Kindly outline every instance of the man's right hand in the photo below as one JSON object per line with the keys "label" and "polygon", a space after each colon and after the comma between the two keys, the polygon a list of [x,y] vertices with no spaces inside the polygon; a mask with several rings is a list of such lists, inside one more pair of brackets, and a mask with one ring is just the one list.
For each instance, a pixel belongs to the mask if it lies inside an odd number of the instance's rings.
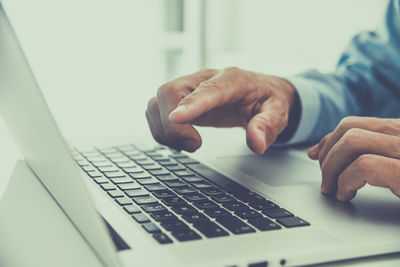
{"label": "man's right hand", "polygon": [[147,119],[153,136],[159,143],[169,146],[178,150],[195,151],[201,146],[201,137],[192,125],[220,127],[230,127],[241,126],[246,128],[247,145],[257,154],[262,154],[272,144],[287,125],[289,113],[294,100],[295,91],[291,84],[282,78],[247,71],[234,67],[221,70],[202,70],[193,74],[176,79],[163,85],[158,89],[157,96],[150,99],[146,113]]}

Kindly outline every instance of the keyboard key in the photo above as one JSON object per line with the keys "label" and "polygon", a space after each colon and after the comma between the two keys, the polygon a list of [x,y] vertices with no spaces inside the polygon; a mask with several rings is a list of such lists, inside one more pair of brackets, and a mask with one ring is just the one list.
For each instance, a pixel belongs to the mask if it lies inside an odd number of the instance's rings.
{"label": "keyboard key", "polygon": [[182,158],[187,158],[189,157],[185,155],[175,151],[173,154],[172,154],[168,156],[175,159]]}
{"label": "keyboard key", "polygon": [[229,214],[231,213],[226,210],[222,208],[209,208],[211,209],[206,209],[204,212],[209,216],[213,218],[218,218],[216,217],[222,216],[231,215]]}
{"label": "keyboard key", "polygon": [[146,232],[151,233],[151,234],[154,233],[161,232],[160,228],[158,228],[158,226],[153,223],[146,223],[142,224],[142,226]]}
{"label": "keyboard key", "polygon": [[179,232],[172,232],[172,235],[178,240],[182,242],[185,241],[196,240],[201,239],[200,235],[199,235],[195,232],[192,230],[187,230],[189,231]]}
{"label": "keyboard key", "polygon": [[131,200],[125,197],[119,197],[115,199],[118,204],[122,206],[129,205],[130,205],[133,203],[130,201]]}
{"label": "keyboard key", "polygon": [[124,191],[125,190],[139,189],[141,188],[140,185],[137,184],[132,181],[130,183],[120,184],[117,185],[120,189]]}
{"label": "keyboard key", "polygon": [[179,165],[173,160],[169,159],[167,160],[159,161],[158,163],[163,166],[168,166]]}
{"label": "keyboard key", "polygon": [[258,210],[275,209],[279,208],[279,206],[270,201],[266,200],[263,200],[259,201],[252,201],[248,204],[252,207]]}
{"label": "keyboard key", "polygon": [[152,165],[155,163],[150,159],[138,159],[140,160],[135,160],[136,163],[142,166],[148,165]]}
{"label": "keyboard key", "polygon": [[140,211],[140,210],[137,206],[133,205],[125,205],[124,208],[125,211],[130,214],[139,213]]}
{"label": "keyboard key", "polygon": [[134,197],[132,198],[134,202],[135,201],[138,205],[148,204],[157,203],[157,200],[155,199],[151,196],[140,196],[138,197]]}
{"label": "keyboard key", "polygon": [[131,216],[139,223],[143,223],[150,222],[149,218],[144,214],[142,213],[136,213]]}
{"label": "keyboard key", "polygon": [[109,166],[105,167],[98,167],[99,171],[104,172],[102,173],[107,172],[116,172],[120,171],[120,169],[114,166]]}
{"label": "keyboard key", "polygon": [[206,178],[217,185],[221,187],[229,193],[234,194],[234,193],[238,193],[249,192],[249,190],[243,186],[238,183],[219,173],[215,171],[203,164],[199,163],[200,164],[193,164],[187,165],[188,168]]}
{"label": "keyboard key", "polygon": [[187,201],[192,202],[196,201],[205,200],[207,199],[203,194],[199,193],[191,193],[183,195],[183,199],[184,197]]}
{"label": "keyboard key", "polygon": [[101,184],[102,189],[106,191],[113,190],[117,189],[116,188],[113,184],[107,183],[105,184]]}
{"label": "keyboard key", "polygon": [[184,187],[180,187],[174,188],[174,191],[179,194],[183,195],[184,194],[195,193],[198,191],[196,190],[195,189],[188,186],[182,186]]}
{"label": "keyboard key", "polygon": [[209,221],[199,221],[201,222],[196,222],[194,225],[195,228],[205,235],[205,236],[210,238],[224,236],[228,236],[229,234],[219,226],[213,222]]}
{"label": "keyboard key", "polygon": [[162,169],[158,170],[152,170],[148,171],[153,175],[156,176],[161,175],[159,176],[166,175],[170,174],[170,172],[166,170]]}
{"label": "keyboard key", "polygon": [[236,217],[230,215],[228,216],[221,216],[216,218],[217,222],[218,222],[233,233],[236,234],[241,234],[255,232],[255,230],[247,224]]}
{"label": "keyboard key", "polygon": [[225,202],[222,202],[222,205],[226,208],[231,211],[243,210],[244,209],[250,209],[245,205],[237,201],[229,201]]}
{"label": "keyboard key", "polygon": [[195,164],[199,163],[199,162],[193,159],[189,158],[176,158],[177,161],[181,163],[186,165],[187,164],[192,164],[197,163]]}
{"label": "keyboard key", "polygon": [[120,170],[117,172],[105,172],[104,175],[109,178],[125,177],[127,177],[127,175],[123,172]]}
{"label": "keyboard key", "polygon": [[150,213],[159,211],[163,211],[167,209],[161,204],[159,203],[154,203],[152,204],[143,204],[142,207],[146,212]]}
{"label": "keyboard key", "polygon": [[132,197],[146,196],[150,194],[145,190],[141,189],[134,189],[132,190],[126,190],[125,193],[127,196]]}
{"label": "keyboard key", "polygon": [[140,172],[142,173],[129,173],[130,176],[135,179],[142,179],[151,178],[151,175],[148,174],[144,172]]}
{"label": "keyboard key", "polygon": [[128,177],[119,177],[117,178],[110,178],[111,181],[115,184],[122,184],[131,183],[132,181],[132,179]]}
{"label": "keyboard key", "polygon": [[99,177],[97,178],[93,178],[94,181],[98,184],[104,184],[109,183],[108,179],[107,179],[103,177]]}
{"label": "keyboard key", "polygon": [[198,222],[201,221],[208,221],[209,219],[205,216],[202,214],[198,212],[191,212],[187,213],[184,213],[182,216],[182,218],[186,220],[187,222],[192,223]]}
{"label": "keyboard key", "polygon": [[200,190],[200,191],[206,195],[211,196],[223,194],[223,192],[219,189],[215,187],[210,187],[212,188],[207,188]]}
{"label": "keyboard key", "polygon": [[189,227],[182,221],[177,219],[173,219],[173,220],[162,221],[161,224],[161,226],[165,228],[165,229],[169,231],[180,232],[188,231],[189,229]]}
{"label": "keyboard key", "polygon": [[153,192],[153,195],[158,198],[173,197],[175,196],[176,198],[176,193],[175,195],[172,191],[168,190],[165,190],[161,191],[157,191]]}
{"label": "keyboard key", "polygon": [[102,174],[100,172],[96,171],[91,171],[87,173],[91,178],[95,178],[102,177]]}
{"label": "keyboard key", "polygon": [[134,162],[128,161],[130,162],[123,162],[117,163],[118,167],[125,169],[124,168],[140,169]]}
{"label": "keyboard key", "polygon": [[180,204],[184,204],[186,203],[182,198],[178,197],[174,196],[176,197],[168,197],[162,198],[162,200],[166,205],[171,206],[177,205]]}
{"label": "keyboard key", "polygon": [[109,191],[107,192],[109,196],[111,196],[113,198],[122,197],[124,196],[122,192],[120,191],[114,190]]}
{"label": "keyboard key", "polygon": [[253,192],[246,192],[242,193],[235,194],[235,195],[238,199],[246,203],[253,202],[261,201],[265,201],[266,199],[263,197]]}
{"label": "keyboard key", "polygon": [[143,169],[139,167],[126,167],[122,168],[124,172],[128,173],[130,176],[130,174],[139,173],[144,173]]}
{"label": "keyboard key", "polygon": [[160,166],[160,165],[156,163],[151,163],[153,164],[148,164],[140,166],[142,167],[142,168],[148,171],[151,171],[162,170],[162,166]]}
{"label": "keyboard key", "polygon": [[174,214],[166,210],[162,211],[153,212],[151,213],[151,217],[157,221],[161,221],[159,222],[165,221],[176,220],[177,218]]}
{"label": "keyboard key", "polygon": [[187,170],[182,170],[180,171],[175,171],[174,173],[178,176],[182,177],[187,176],[195,176],[195,173],[191,172],[193,171]]}
{"label": "keyboard key", "polygon": [[170,171],[181,171],[186,169],[185,166],[178,164],[179,165],[165,166],[167,170],[168,169]]}
{"label": "keyboard key", "polygon": [[281,208],[277,208],[279,209],[271,209],[262,211],[264,214],[271,218],[280,218],[289,217],[293,217],[294,215],[285,209]]}
{"label": "keyboard key", "polygon": [[98,167],[96,168],[103,167],[109,167],[113,166],[112,163],[111,163],[106,160],[102,160],[98,161],[93,161],[91,162],[93,166]]}
{"label": "keyboard key", "polygon": [[166,190],[167,188],[167,187],[163,185],[158,183],[159,184],[153,184],[145,185],[144,187],[148,190],[152,192],[155,191]]}
{"label": "keyboard key", "polygon": [[281,228],[279,225],[272,221],[268,219],[263,217],[261,217],[257,218],[249,219],[248,222],[255,227],[261,231],[263,231],[281,229]]}
{"label": "keyboard key", "polygon": [[159,183],[158,180],[157,180],[154,178],[148,178],[146,179],[138,179],[137,182],[142,185],[157,184]]}
{"label": "keyboard key", "polygon": [[177,180],[178,181],[166,181],[165,184],[170,187],[173,188],[185,186],[187,186],[187,184],[185,182]]}
{"label": "keyboard key", "polygon": [[236,202],[236,200],[232,197],[228,195],[224,194],[220,194],[222,195],[218,195],[212,196],[212,198],[213,200],[218,203],[231,202]]}
{"label": "keyboard key", "polygon": [[298,217],[288,217],[286,218],[282,218],[277,220],[277,222],[289,228],[293,227],[306,226],[310,225],[308,222]]}
{"label": "keyboard key", "polygon": [[243,219],[249,219],[262,217],[262,215],[258,212],[252,209],[246,208],[248,209],[242,209],[235,211],[235,214],[238,216]]}
{"label": "keyboard key", "polygon": [[159,244],[166,244],[173,243],[173,241],[165,234],[161,232],[158,232],[153,234],[153,238],[156,239]]}
{"label": "keyboard key", "polygon": [[95,170],[97,169],[92,166],[83,166],[82,169],[86,172],[97,171]]}
{"label": "keyboard key", "polygon": [[200,182],[205,182],[205,180],[201,177],[196,175],[194,176],[188,176],[182,177],[182,179],[189,183]]}
{"label": "keyboard key", "polygon": [[192,183],[193,186],[198,189],[210,188],[214,186],[209,183],[205,181],[202,182],[196,182]]}
{"label": "keyboard key", "polygon": [[189,213],[192,212],[196,212],[196,209],[191,206],[187,204],[178,204],[180,205],[175,205],[172,207],[173,211],[174,211],[179,214]]}
{"label": "keyboard key", "polygon": [[214,202],[209,200],[200,200],[202,201],[198,201],[194,202],[194,205],[198,208],[202,210],[208,209],[211,208],[216,208],[220,207]]}
{"label": "keyboard key", "polygon": [[169,175],[164,175],[156,176],[158,180],[165,182],[166,181],[175,181],[179,178],[177,177],[176,176],[172,174],[167,174]]}

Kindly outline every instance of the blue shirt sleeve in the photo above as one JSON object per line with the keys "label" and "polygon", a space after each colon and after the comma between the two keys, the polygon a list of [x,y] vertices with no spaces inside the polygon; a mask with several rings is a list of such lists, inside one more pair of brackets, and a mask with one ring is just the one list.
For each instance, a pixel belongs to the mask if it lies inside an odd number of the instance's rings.
{"label": "blue shirt sleeve", "polygon": [[300,99],[301,111],[300,121],[296,131],[288,143],[311,142],[317,142],[326,134],[334,129],[343,117],[350,116],[400,117],[400,0],[391,0],[388,6],[383,22],[376,32],[365,32],[355,36],[346,50],[341,57],[336,69],[333,73],[324,74],[314,70],[287,78],[297,90]]}

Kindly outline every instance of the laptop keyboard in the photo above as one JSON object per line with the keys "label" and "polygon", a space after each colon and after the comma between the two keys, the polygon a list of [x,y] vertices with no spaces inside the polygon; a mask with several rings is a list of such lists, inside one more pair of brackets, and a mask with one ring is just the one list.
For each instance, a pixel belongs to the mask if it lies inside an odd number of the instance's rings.
{"label": "laptop keyboard", "polygon": [[73,158],[92,180],[136,222],[160,244],[166,244],[178,241],[182,242],[201,239],[244,234],[311,225],[304,220],[260,195],[250,190],[199,162],[181,153],[163,146],[157,146],[153,148],[141,150],[133,145],[126,145],[115,147],[96,149],[89,151],[79,151],[75,149],[71,151]]}

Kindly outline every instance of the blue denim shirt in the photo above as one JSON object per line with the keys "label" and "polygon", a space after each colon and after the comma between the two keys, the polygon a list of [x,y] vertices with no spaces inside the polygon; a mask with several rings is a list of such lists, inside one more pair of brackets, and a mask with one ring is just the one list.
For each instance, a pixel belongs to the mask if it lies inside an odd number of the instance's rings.
{"label": "blue denim shirt", "polygon": [[326,134],[334,129],[343,117],[352,115],[357,116],[392,117],[396,118],[400,117],[400,0],[391,0],[387,9],[383,22],[375,32],[365,32],[355,36],[341,57],[336,69],[333,73],[324,74],[314,70],[287,78],[295,87],[299,95],[301,107],[301,113],[299,125],[289,143],[308,142],[317,142]]}

